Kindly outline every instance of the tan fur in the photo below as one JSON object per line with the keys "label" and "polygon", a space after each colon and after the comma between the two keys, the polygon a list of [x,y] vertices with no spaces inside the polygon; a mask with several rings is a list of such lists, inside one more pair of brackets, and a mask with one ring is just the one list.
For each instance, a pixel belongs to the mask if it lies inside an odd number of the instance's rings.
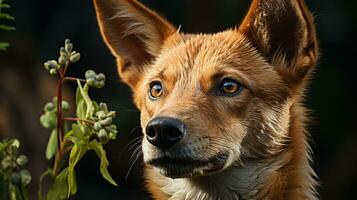
{"label": "tan fur", "polygon": [[[205,166],[188,165],[169,169],[146,166],[147,187],[155,199],[249,199],[262,200],[266,199],[283,200],[317,199],[316,190],[316,176],[310,165],[310,148],[308,144],[309,136],[305,128],[307,112],[302,103],[304,93],[318,56],[318,46],[312,17],[302,0],[253,0],[246,17],[238,28],[214,34],[189,34],[181,33],[160,16],[134,0],[94,0],[99,24],[104,40],[117,58],[119,73],[125,83],[131,86],[134,93],[134,100],[141,113],[141,125],[144,130],[150,120],[159,116],[173,117],[181,120],[187,128],[187,133],[181,142],[168,151],[163,151],[150,144],[144,137],[142,144],[144,159],[146,163],[163,155],[207,162]],[[243,85],[243,90],[235,96],[223,96],[217,93],[217,86],[224,77],[232,78]],[[161,98],[154,101],[148,98],[149,85],[154,81],[161,81],[164,89]]]}

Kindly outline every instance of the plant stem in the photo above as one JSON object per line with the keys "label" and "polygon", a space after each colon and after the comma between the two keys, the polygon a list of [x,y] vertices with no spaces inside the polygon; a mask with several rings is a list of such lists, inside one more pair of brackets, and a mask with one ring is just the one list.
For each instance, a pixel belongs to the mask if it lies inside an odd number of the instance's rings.
{"label": "plant stem", "polygon": [[94,121],[83,119],[72,117],[66,117],[62,119],[65,121],[79,121],[88,123],[92,124],[96,123]]}
{"label": "plant stem", "polygon": [[78,80],[82,82],[86,82],[86,80],[85,79],[81,79],[74,77],[64,77],[63,81],[64,79],[64,82],[69,81],[77,81]]}
{"label": "plant stem", "polygon": [[68,62],[64,67],[59,70],[59,76],[57,88],[57,139],[57,150],[55,158],[53,173],[54,177],[57,176],[61,169],[61,164],[63,155],[65,152],[63,151],[64,147],[64,141],[63,143],[64,133],[64,126],[62,104],[62,92],[65,75],[68,67]]}

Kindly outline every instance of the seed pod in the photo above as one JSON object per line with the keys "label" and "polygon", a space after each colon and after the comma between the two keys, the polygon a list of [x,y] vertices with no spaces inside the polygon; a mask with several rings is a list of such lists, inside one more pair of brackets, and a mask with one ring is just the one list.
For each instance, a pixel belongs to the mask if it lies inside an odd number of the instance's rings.
{"label": "seed pod", "polygon": [[30,183],[32,178],[31,179],[31,175],[29,171],[27,170],[21,170],[20,175],[22,184],[25,186],[29,184]]}
{"label": "seed pod", "polygon": [[16,163],[21,166],[26,164],[28,162],[28,158],[24,155],[20,155],[16,160]]}
{"label": "seed pod", "polygon": [[98,140],[99,139],[101,143],[105,143],[108,142],[109,138],[107,133],[105,129],[100,129],[100,130],[97,136],[98,136]]}
{"label": "seed pod", "polygon": [[17,184],[21,181],[21,177],[18,173],[14,172],[11,174],[11,181],[13,184]]}
{"label": "seed pod", "polygon": [[51,102],[49,102],[45,104],[44,109],[45,112],[50,112],[54,110],[55,109],[55,105]]}

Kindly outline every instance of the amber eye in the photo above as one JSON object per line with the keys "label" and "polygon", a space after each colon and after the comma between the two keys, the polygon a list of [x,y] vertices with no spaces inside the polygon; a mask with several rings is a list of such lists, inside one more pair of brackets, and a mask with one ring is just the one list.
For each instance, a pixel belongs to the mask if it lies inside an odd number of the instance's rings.
{"label": "amber eye", "polygon": [[163,91],[163,88],[161,82],[157,81],[155,81],[150,84],[149,97],[154,100],[158,98],[162,95]]}
{"label": "amber eye", "polygon": [[229,95],[233,95],[238,93],[242,88],[242,85],[236,81],[232,79],[226,78],[225,80],[224,78],[221,84],[220,89],[221,93]]}

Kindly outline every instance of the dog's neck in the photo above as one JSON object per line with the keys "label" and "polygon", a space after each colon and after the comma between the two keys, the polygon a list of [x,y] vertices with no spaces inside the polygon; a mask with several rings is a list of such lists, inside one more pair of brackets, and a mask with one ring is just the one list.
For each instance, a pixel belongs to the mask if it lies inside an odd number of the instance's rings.
{"label": "dog's neck", "polygon": [[218,199],[233,200],[252,199],[256,200],[265,199],[272,199],[281,200],[289,199],[293,200],[308,199],[313,200],[317,199],[315,190],[316,182],[314,179],[315,175],[309,163],[309,147],[306,141],[306,134],[302,125],[304,121],[304,111],[301,107],[293,106],[291,109],[292,112],[291,123],[289,130],[289,135],[292,139],[288,146],[280,153],[269,159],[259,160],[246,160],[243,162],[244,166],[240,164],[234,165],[227,169],[219,173],[207,176],[191,178],[183,178],[173,179],[165,177],[155,171],[149,170],[148,178],[155,182],[160,190],[168,196],[170,200],[188,200],[192,199],[199,200],[214,200]]}
{"label": "dog's neck", "polygon": [[229,200],[246,199],[254,199],[265,181],[264,179],[281,168],[284,164],[277,161],[269,163],[268,162],[246,161],[244,166],[238,165],[233,166],[222,172],[208,176],[197,177],[193,178],[183,178],[173,179],[158,175],[156,176],[155,181],[161,188],[162,191],[170,197],[170,199],[185,200],[195,199],[196,200],[208,200],[225,199]]}

